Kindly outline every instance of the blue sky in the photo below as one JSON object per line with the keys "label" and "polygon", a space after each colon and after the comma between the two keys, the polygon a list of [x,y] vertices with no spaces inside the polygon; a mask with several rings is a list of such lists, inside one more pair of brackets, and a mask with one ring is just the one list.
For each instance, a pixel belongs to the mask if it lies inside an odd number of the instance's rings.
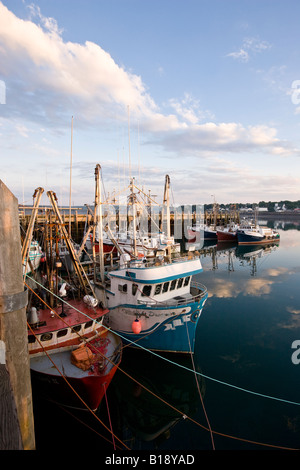
{"label": "blue sky", "polygon": [[75,205],[92,204],[94,199],[94,170],[97,163],[101,165],[106,195],[121,191],[128,185],[130,174],[136,178],[136,183],[162,200],[165,174],[171,175],[172,202],[176,204],[211,203],[214,197],[220,203],[296,200],[300,198],[300,92],[300,53],[300,3],[296,0],[85,0],[44,0],[32,2],[25,0],[3,0],[0,4],[0,78],[2,86],[0,97],[0,141],[1,179],[21,202],[30,203],[36,187],[55,191],[61,204],[69,204],[71,146],[71,124],[73,115],[72,165],[72,201]]}

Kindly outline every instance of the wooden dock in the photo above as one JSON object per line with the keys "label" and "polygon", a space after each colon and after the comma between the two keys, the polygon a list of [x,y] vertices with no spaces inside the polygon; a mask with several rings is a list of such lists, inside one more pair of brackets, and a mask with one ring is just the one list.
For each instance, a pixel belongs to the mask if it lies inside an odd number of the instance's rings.
{"label": "wooden dock", "polygon": [[0,428],[1,432],[0,445],[1,450],[10,450],[14,449],[35,450],[35,442],[33,412],[28,341],[26,308],[28,300],[23,281],[20,227],[17,200],[0,179],[0,257],[1,261],[0,280],[0,329],[1,351],[0,371],[1,377],[0,381],[1,399]]}
{"label": "wooden dock", "polygon": [[[90,210],[82,214],[82,208],[72,208],[71,213],[68,208],[61,208],[60,212],[62,216],[64,226],[71,229],[71,237],[76,243],[80,243],[84,236],[84,232],[86,227],[93,223],[93,215]],[[171,212],[170,216],[171,230],[171,235],[179,234],[178,238],[182,238],[185,232],[184,228],[188,225],[192,225],[196,223],[197,215],[195,211],[180,211],[176,213]],[[215,214],[211,211],[205,211],[203,214],[203,221],[209,225],[216,223],[217,226],[221,225],[225,225],[232,221],[239,223],[240,219],[240,215],[238,211],[230,212],[218,212]],[[50,207],[38,210],[35,223],[35,228],[43,227],[47,223],[49,223],[49,212],[53,214]],[[24,211],[22,207],[19,207],[19,212],[20,224],[25,234],[28,227],[31,215],[30,210]],[[120,215],[114,216],[119,226],[129,226],[132,217],[125,213]],[[163,225],[161,211],[154,215],[155,224],[161,228]],[[153,216],[148,218],[148,226],[150,227],[153,222]],[[52,219],[54,224],[55,218],[53,215]],[[107,223],[109,218],[103,219]],[[118,210],[114,212],[117,214]]]}

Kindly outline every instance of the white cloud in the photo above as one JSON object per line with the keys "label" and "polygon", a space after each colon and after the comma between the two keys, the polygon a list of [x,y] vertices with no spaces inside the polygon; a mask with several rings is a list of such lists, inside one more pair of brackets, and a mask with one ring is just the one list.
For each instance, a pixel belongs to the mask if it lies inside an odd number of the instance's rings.
{"label": "white cloud", "polygon": [[[279,191],[286,192],[289,184],[298,192],[299,179],[276,175],[262,176],[259,170],[249,170],[248,158],[270,155],[272,159],[287,155],[299,155],[299,151],[289,143],[280,139],[276,128],[263,125],[246,126],[236,122],[215,122],[209,111],[203,110],[198,100],[188,93],[184,94],[182,99],[165,99],[165,108],[157,106],[140,76],[130,72],[116,63],[112,56],[97,44],[88,41],[83,44],[64,41],[62,32],[54,18],[45,18],[38,7],[31,6],[29,20],[23,20],[17,17],[0,2],[0,77],[4,79],[7,86],[7,104],[0,109],[3,113],[1,132],[7,136],[0,144],[7,154],[16,149],[32,158],[33,153],[41,160],[51,154],[47,176],[50,181],[50,167],[53,159],[53,175],[57,167],[57,161],[63,154],[67,162],[69,155],[69,136],[65,140],[65,129],[69,133],[71,117],[74,113],[77,128],[85,126],[85,131],[96,125],[99,130],[115,129],[117,121],[123,121],[127,124],[127,107],[129,106],[132,127],[138,121],[146,155],[155,148],[155,156],[159,155],[159,181],[163,180],[163,163],[170,170],[170,161],[162,158],[167,156],[172,158],[172,181],[177,185],[178,203],[187,195],[194,201],[195,196],[190,189],[198,190],[201,180],[201,190],[206,191],[210,198],[212,184],[218,184],[218,198],[237,200],[236,192],[238,187],[242,196],[256,198],[258,186],[269,193]],[[251,38],[244,41],[239,58],[245,59],[254,53],[259,53],[269,48],[268,44]],[[157,178],[151,156],[147,163],[148,186],[155,184]],[[46,130],[50,143],[41,140],[41,127]],[[85,166],[87,143],[83,145],[85,154],[80,157],[80,163]],[[187,163],[182,163],[185,157],[195,157]],[[228,155],[235,159],[234,163],[229,161]],[[54,141],[60,151],[55,151]],[[113,151],[106,158],[112,158]],[[94,164],[90,164],[92,174]],[[247,178],[247,191],[244,185]],[[86,187],[89,192],[89,182]]]}
{"label": "white cloud", "polygon": [[233,57],[235,59],[239,60],[243,62],[248,62],[249,58],[249,53],[242,48],[241,49],[235,52],[232,52],[226,55],[229,57]]}
{"label": "white cloud", "polygon": [[233,154],[263,151],[273,155],[287,156],[292,155],[300,155],[300,151],[287,142],[283,141],[278,138],[276,129],[264,125],[250,126],[246,127],[238,123],[220,123],[209,122],[202,124],[191,125],[172,134],[165,134],[161,136],[160,144],[168,151],[176,151],[187,156],[205,156],[209,157],[213,154],[219,154],[220,152],[233,153]]}
{"label": "white cloud", "polygon": [[251,37],[249,38],[245,38],[243,41],[242,45],[237,51],[231,52],[226,56],[228,56],[243,62],[247,62],[250,60],[251,56],[264,51],[270,48],[271,46],[267,41],[263,41],[257,38]]}
{"label": "white cloud", "polygon": [[88,41],[84,44],[64,42],[55,20],[42,17],[39,9],[32,10],[40,21],[40,25],[18,18],[0,2],[0,74],[11,79],[11,91],[19,94],[18,99],[21,105],[31,101],[31,107],[27,113],[38,116],[40,103],[44,101],[48,119],[52,110],[54,120],[57,113],[63,113],[63,108],[79,108],[84,118],[88,121],[100,116],[105,117],[110,106],[110,114],[116,114],[121,107],[125,108],[129,105],[132,112],[147,114],[156,110],[156,105],[147,92],[139,76],[129,73],[117,64],[109,54],[96,44]]}

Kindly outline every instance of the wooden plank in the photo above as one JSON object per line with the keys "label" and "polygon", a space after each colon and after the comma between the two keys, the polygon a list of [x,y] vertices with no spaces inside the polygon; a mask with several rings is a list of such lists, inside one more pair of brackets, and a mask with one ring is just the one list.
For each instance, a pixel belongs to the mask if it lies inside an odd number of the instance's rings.
{"label": "wooden plank", "polygon": [[22,440],[16,407],[11,386],[9,374],[6,368],[5,364],[0,364],[0,450],[23,450]]}

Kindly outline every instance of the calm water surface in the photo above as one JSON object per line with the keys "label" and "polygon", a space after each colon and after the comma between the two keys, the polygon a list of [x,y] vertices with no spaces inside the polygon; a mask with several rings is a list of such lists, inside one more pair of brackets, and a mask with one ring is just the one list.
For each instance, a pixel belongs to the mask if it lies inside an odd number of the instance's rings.
{"label": "calm water surface", "polygon": [[[210,450],[214,446],[216,450],[264,450],[280,448],[300,449],[300,365],[292,363],[292,343],[300,338],[300,227],[293,224],[278,224],[281,239],[279,245],[260,250],[256,247],[252,253],[235,245],[208,249],[206,254],[201,256],[204,271],[194,278],[208,287],[209,296],[198,324],[195,347],[194,362],[188,357],[169,355],[163,359],[145,351],[125,349],[120,371],[115,375],[107,394],[107,404],[103,401],[97,415],[130,450],[183,450],[187,451]],[[65,447],[67,438],[73,446],[94,444],[100,450],[108,451],[125,448],[117,439],[112,442],[109,434],[95,417],[71,413],[43,401],[34,395],[35,418],[37,449],[50,449],[52,432],[58,425],[62,440],[55,438],[55,448]],[[207,419],[213,432],[213,442],[210,434]],[[171,362],[180,363],[179,367]]]}

